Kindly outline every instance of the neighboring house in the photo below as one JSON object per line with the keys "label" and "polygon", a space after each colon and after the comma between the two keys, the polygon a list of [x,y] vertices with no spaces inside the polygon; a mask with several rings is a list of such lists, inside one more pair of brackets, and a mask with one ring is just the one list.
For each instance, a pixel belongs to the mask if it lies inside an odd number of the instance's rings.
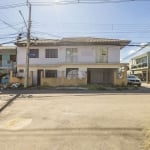
{"label": "neighboring house", "polygon": [[148,84],[150,81],[150,51],[145,53],[144,53],[135,57],[131,59],[130,64],[130,70],[131,74],[135,74],[136,75],[140,78],[142,79],[140,80],[146,81]]}
{"label": "neighboring house", "polygon": [[[126,74],[123,78],[121,75],[121,70],[125,71],[124,64],[120,64],[120,49],[129,44],[130,41],[126,40],[111,39],[93,38],[65,38],[58,40],[51,40],[47,39],[41,40],[31,40],[31,46],[29,56],[29,69],[31,73],[29,78],[33,78],[31,85],[52,86],[61,86],[93,84],[121,84],[126,83]],[[21,41],[16,43],[17,47],[17,76],[24,77],[25,69],[26,65],[26,41]]]}
{"label": "neighboring house", "polygon": [[0,78],[2,78],[2,76],[3,76],[10,73],[10,70],[16,71],[16,53],[17,51],[15,46],[4,46],[0,45]]}

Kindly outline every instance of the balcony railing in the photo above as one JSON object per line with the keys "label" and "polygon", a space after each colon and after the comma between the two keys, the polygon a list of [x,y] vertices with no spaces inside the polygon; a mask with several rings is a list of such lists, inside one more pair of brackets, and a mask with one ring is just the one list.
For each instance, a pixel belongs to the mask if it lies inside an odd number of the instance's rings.
{"label": "balcony railing", "polygon": [[131,70],[132,69],[140,68],[147,67],[147,63],[137,63],[139,64],[135,64],[131,66]]}

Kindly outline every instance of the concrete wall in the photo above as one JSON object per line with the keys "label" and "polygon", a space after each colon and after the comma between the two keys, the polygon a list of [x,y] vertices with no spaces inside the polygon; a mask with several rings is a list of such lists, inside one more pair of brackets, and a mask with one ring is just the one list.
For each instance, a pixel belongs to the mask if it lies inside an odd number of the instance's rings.
{"label": "concrete wall", "polygon": [[[79,72],[79,73],[83,74],[81,73],[85,74],[86,77],[87,75],[87,69],[90,68],[112,68],[110,69],[114,68],[116,69],[120,67],[120,66],[119,62],[118,64],[79,64],[81,65],[77,64],[69,64],[63,65],[65,64],[53,65],[30,65],[30,69],[29,70],[33,72],[33,85],[36,86],[37,84],[37,70],[40,69],[44,71],[45,73],[45,70],[57,70],[57,78],[67,77],[66,76],[66,68],[78,68]],[[25,65],[24,65],[20,67],[17,68],[20,69],[24,69]],[[46,76],[43,73],[44,77]],[[44,79],[46,80],[49,78]]]}
{"label": "concrete wall", "polygon": [[[22,84],[23,86],[24,84],[24,77],[18,77],[14,76],[12,71],[10,71],[10,75],[9,84],[16,83],[17,83],[17,82]],[[30,72],[29,85],[30,86],[34,85],[33,84],[33,72]]]}
{"label": "concrete wall", "polygon": [[86,85],[87,83],[87,79],[86,78],[80,79],[74,79],[60,78],[42,78],[41,81],[41,86],[49,86],[53,87],[62,86],[77,86]]}
{"label": "concrete wall", "polygon": [[[87,68],[99,68],[100,66],[100,65],[80,65],[82,66],[76,65],[71,65],[67,67],[70,68],[79,68],[79,71],[84,72],[84,76],[83,76],[80,78],[74,79],[70,79],[66,78],[66,70],[67,65],[63,65],[63,66],[56,68],[57,67],[47,68],[50,69],[56,69],[58,72],[58,77],[56,78],[46,78],[43,71],[41,74],[41,86],[49,86],[53,87],[60,86],[77,86],[86,85],[87,83]],[[119,79],[118,72],[114,72],[114,79],[113,84],[116,85],[126,85],[127,83],[127,75],[126,70],[122,73],[122,77],[120,78]],[[24,77],[20,78],[18,77],[14,77],[11,72],[10,77],[10,83],[13,83],[18,82],[24,84]],[[34,73],[36,72],[32,71],[31,70],[30,77],[30,86],[36,86],[35,81],[36,80],[37,82],[37,80]],[[119,68],[119,64],[114,66],[112,65],[107,65],[108,67],[113,68]],[[33,68],[35,69],[30,69],[32,70],[36,70],[39,68]],[[104,68],[105,65],[101,65],[101,67]]]}
{"label": "concrete wall", "polygon": [[120,73],[116,72],[114,72],[114,85],[122,86],[126,86],[127,84],[127,71],[125,68],[125,71]]}

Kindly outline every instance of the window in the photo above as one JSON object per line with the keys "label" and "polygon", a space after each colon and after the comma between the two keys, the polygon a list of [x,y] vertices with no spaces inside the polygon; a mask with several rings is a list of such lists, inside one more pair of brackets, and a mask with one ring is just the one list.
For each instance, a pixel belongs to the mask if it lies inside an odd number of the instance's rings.
{"label": "window", "polygon": [[57,70],[45,70],[45,77],[47,77],[56,78],[57,76]]}
{"label": "window", "polygon": [[10,61],[12,62],[16,62],[16,55],[10,55]]}
{"label": "window", "polygon": [[143,63],[147,63],[147,56],[146,56],[144,57],[143,57],[136,59],[136,64]]}
{"label": "window", "polygon": [[107,63],[108,61],[108,49],[106,48],[99,48],[98,50],[97,48],[96,55],[96,62],[99,63]]}
{"label": "window", "polygon": [[78,68],[66,68],[66,77],[70,79],[74,79],[78,78]]}
{"label": "window", "polygon": [[24,69],[19,69],[18,72],[23,73],[24,73]]}
{"label": "window", "polygon": [[46,49],[45,52],[45,58],[58,58],[58,49]]}
{"label": "window", "polygon": [[29,58],[39,58],[39,49],[30,49]]}
{"label": "window", "polygon": [[69,62],[73,62],[71,63],[76,62],[77,62],[77,51],[78,53],[77,48],[67,48],[66,51],[66,61]]}

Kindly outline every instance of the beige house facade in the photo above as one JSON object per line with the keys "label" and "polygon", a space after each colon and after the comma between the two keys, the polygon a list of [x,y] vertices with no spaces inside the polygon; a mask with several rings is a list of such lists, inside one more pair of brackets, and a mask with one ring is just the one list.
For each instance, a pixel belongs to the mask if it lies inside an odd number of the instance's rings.
{"label": "beige house facade", "polygon": [[[65,38],[58,40],[31,40],[31,45],[29,55],[29,61],[30,83],[31,86],[77,86],[91,84],[100,84],[105,85],[109,84],[114,85],[126,84],[126,65],[120,63],[120,49],[129,44],[130,41],[126,40],[107,39],[95,38]],[[22,83],[24,82],[25,71],[26,63],[26,41],[21,41],[16,43],[17,47],[17,70],[16,77],[19,78]],[[13,77],[10,81],[13,82]]]}

